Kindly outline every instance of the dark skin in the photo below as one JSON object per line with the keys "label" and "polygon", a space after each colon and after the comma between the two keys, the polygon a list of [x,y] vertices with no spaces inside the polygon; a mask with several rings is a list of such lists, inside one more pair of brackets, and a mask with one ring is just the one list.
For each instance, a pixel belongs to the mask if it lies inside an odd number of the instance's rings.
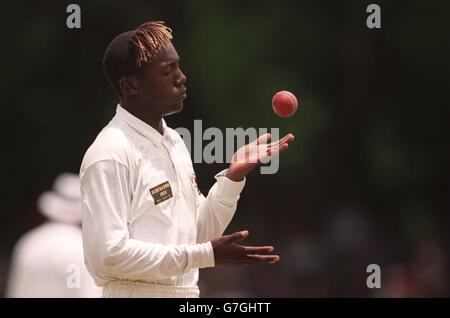
{"label": "dark skin", "polygon": [[[180,59],[174,47],[171,44],[161,49],[157,55],[153,57],[151,63],[146,63],[143,67],[143,72],[140,76],[134,75],[120,79],[119,84],[122,94],[121,105],[132,114],[154,128],[163,135],[162,122],[163,116],[179,112],[183,109],[183,102],[187,95],[185,86],[187,78],[180,69]],[[247,230],[228,235],[222,236],[211,241],[216,265],[234,266],[263,263],[275,263],[279,261],[279,256],[271,254],[274,250],[273,246],[244,246],[237,243],[247,238],[249,234]],[[293,134],[288,134],[279,140],[271,143],[271,134],[266,134],[239,149],[234,155],[225,176],[235,182],[243,180],[248,173],[261,164],[265,158],[285,151],[290,143],[294,138]]]}
{"label": "dark skin", "polygon": [[154,128],[162,135],[162,117],[173,113],[180,112],[183,108],[183,102],[186,97],[186,89],[185,84],[187,79],[180,69],[180,59],[173,45],[170,45],[166,48],[161,50],[153,59],[150,64],[146,63],[143,67],[143,74],[140,76],[131,76],[120,79],[119,84],[122,94],[121,105],[131,113]]}

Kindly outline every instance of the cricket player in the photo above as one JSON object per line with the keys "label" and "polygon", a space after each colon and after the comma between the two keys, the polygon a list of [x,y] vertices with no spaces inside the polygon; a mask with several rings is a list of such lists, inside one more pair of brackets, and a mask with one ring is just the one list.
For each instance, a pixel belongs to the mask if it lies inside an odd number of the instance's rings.
{"label": "cricket player", "polygon": [[98,285],[103,286],[103,297],[199,297],[198,281],[199,275],[198,269],[222,265],[239,265],[277,262],[280,256],[272,254],[273,246],[250,247],[237,244],[248,236],[248,231],[222,236],[233,216],[248,173],[260,164],[262,156],[270,157],[285,150],[294,137],[290,134],[275,142],[270,143],[270,134],[264,135],[235,152],[229,168],[215,175],[216,181],[205,198],[199,191],[190,155],[180,135],[166,124],[164,116],[182,111],[186,92],[186,77],[180,69],[180,59],[172,43],[172,31],[162,22],[147,22],[135,29],[121,34],[114,38],[105,51],[103,66],[107,79],[120,97],[115,116],[99,134],[84,156],[80,172],[82,200],[82,219],[83,239],[86,265]]}

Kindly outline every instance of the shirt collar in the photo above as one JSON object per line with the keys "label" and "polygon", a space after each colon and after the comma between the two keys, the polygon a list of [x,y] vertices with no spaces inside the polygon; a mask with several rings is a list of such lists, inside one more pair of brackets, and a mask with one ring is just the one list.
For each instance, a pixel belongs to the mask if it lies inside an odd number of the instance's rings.
{"label": "shirt collar", "polygon": [[157,145],[160,145],[164,137],[168,137],[168,131],[166,123],[162,117],[163,136],[155,129],[129,112],[119,104],[117,105],[116,114],[117,116],[125,121],[125,122],[139,133]]}

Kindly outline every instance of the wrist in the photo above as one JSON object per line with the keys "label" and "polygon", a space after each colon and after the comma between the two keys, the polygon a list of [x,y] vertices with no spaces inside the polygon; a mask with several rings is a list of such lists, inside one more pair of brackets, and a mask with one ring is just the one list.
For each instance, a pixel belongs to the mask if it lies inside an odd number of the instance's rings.
{"label": "wrist", "polygon": [[240,173],[236,173],[238,172],[234,171],[230,168],[229,168],[226,173],[225,176],[232,181],[237,182],[243,181],[246,175],[247,174]]}

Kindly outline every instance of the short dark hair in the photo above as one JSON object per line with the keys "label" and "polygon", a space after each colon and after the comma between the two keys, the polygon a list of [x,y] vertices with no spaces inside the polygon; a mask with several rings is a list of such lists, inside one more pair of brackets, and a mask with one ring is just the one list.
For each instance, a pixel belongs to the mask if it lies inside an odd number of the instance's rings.
{"label": "short dark hair", "polygon": [[113,39],[107,48],[104,55],[103,64],[104,73],[112,87],[116,90],[120,97],[122,97],[119,85],[119,80],[124,77],[132,75],[141,75],[143,64],[151,62],[152,57],[156,55],[162,47],[168,46],[172,38],[172,30],[166,26],[163,21],[151,21],[143,24],[136,29],[132,31],[125,32],[120,34]]}

